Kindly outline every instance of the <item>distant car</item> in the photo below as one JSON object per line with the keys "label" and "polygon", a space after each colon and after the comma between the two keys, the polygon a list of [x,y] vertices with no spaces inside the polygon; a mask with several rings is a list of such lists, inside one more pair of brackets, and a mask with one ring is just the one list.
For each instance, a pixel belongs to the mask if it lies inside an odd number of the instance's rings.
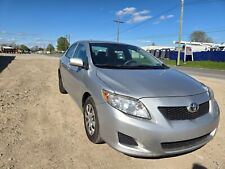
{"label": "distant car", "polygon": [[73,44],[60,59],[58,72],[59,82],[59,89],[61,93],[69,93],[83,111],[85,129],[88,139],[94,143],[100,143],[104,141],[117,150],[129,155],[147,157],[165,156],[189,152],[201,147],[210,141],[215,135],[219,121],[219,107],[210,88],[190,77],[174,69],[170,68],[154,57],[142,49],[135,46],[124,44],[111,42],[91,41],[80,41]]}

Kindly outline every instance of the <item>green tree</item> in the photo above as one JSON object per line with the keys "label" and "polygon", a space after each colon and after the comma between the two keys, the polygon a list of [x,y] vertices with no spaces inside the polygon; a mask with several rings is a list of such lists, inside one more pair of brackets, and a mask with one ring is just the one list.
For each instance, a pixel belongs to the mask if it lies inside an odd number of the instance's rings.
{"label": "green tree", "polygon": [[213,42],[212,38],[208,37],[208,35],[203,31],[196,31],[192,32],[190,36],[190,40],[194,42],[204,42],[209,43]]}
{"label": "green tree", "polygon": [[19,48],[23,50],[24,51],[30,51],[30,50],[26,45],[22,44],[22,46],[21,44]]}
{"label": "green tree", "polygon": [[55,50],[54,46],[52,44],[48,44],[47,48],[45,49],[51,53],[52,52]]}
{"label": "green tree", "polygon": [[58,37],[57,43],[57,47],[58,51],[66,51],[69,47],[70,44],[69,44],[68,40],[64,37],[60,37],[59,39]]}

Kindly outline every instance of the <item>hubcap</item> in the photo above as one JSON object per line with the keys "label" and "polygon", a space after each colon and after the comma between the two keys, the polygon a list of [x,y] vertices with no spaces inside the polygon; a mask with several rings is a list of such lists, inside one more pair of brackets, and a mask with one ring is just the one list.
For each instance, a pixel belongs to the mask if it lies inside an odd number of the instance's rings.
{"label": "hubcap", "polygon": [[95,130],[95,114],[93,106],[91,104],[87,104],[85,110],[85,122],[86,128],[89,134],[90,135],[92,136],[94,134]]}

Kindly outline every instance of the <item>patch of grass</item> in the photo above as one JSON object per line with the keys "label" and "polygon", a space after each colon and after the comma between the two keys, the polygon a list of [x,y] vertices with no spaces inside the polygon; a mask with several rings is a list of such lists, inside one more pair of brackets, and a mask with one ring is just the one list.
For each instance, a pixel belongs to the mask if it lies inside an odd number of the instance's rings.
{"label": "patch of grass", "polygon": [[[181,60],[180,64],[181,66],[186,67],[202,68],[211,69],[225,70],[225,62],[221,62],[207,61],[192,61],[194,62],[190,61],[186,62],[186,64],[184,64]],[[164,60],[164,62],[165,64],[174,66],[176,65],[176,61],[174,60]]]}

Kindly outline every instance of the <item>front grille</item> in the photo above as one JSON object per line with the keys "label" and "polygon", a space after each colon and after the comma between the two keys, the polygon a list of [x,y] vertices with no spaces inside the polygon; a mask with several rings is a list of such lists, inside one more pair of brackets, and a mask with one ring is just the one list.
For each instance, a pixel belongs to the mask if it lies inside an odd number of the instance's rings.
{"label": "front grille", "polygon": [[206,102],[199,105],[199,108],[197,112],[192,113],[188,111],[186,106],[180,107],[158,107],[159,111],[164,115],[164,117],[170,120],[188,120],[195,119],[204,115],[208,113],[209,111],[209,101]]}
{"label": "front grille", "polygon": [[209,139],[209,135],[211,134],[209,134],[196,138],[189,140],[174,142],[169,142],[161,143],[162,148],[167,151],[177,150],[189,148],[196,145],[203,143]]}

